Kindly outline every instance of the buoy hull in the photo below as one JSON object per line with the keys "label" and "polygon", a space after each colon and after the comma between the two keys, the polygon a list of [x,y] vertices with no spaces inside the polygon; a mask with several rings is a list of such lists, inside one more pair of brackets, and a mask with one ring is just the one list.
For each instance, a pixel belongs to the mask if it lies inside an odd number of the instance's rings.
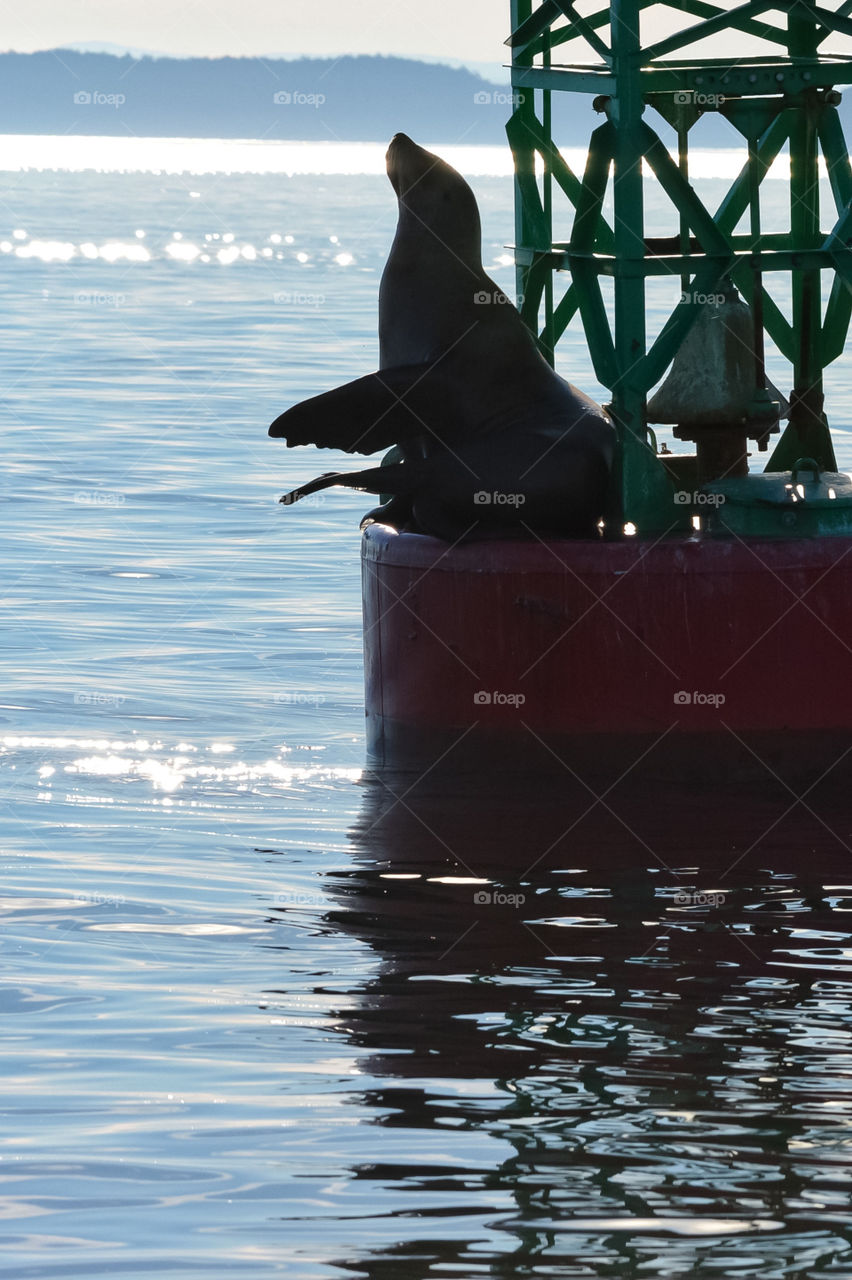
{"label": "buoy hull", "polygon": [[651,541],[494,541],[451,547],[436,539],[373,525],[365,531],[362,550],[367,733],[369,750],[376,757],[433,754],[464,734],[479,745],[528,746],[532,739],[587,759],[597,753],[610,760],[666,738],[666,755],[710,753],[739,737],[775,758],[779,735],[798,735],[793,754],[823,746],[829,756],[852,737],[852,538],[768,539],[672,537]]}

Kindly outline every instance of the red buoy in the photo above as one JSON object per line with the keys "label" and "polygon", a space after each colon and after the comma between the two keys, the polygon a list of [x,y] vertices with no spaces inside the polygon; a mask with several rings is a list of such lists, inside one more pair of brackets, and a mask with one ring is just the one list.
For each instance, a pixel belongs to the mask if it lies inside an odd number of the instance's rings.
{"label": "red buoy", "polygon": [[725,773],[749,763],[770,772],[793,761],[807,777],[831,766],[852,742],[852,537],[739,539],[681,535],[653,541],[491,541],[459,546],[373,524],[364,533],[362,551],[366,696],[368,748],[379,759],[433,761],[450,749],[455,761],[498,748],[518,762],[533,748],[545,763],[549,755],[571,769],[601,760],[614,767],[649,753],[665,770],[688,763],[704,775],[721,760]]}

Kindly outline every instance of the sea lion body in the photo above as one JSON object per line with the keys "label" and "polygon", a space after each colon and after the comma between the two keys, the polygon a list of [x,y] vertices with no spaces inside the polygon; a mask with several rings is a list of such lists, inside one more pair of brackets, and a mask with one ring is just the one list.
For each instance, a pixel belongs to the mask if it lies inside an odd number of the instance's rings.
{"label": "sea lion body", "polygon": [[308,443],[366,453],[398,445],[403,461],[394,467],[321,479],[291,494],[291,500],[334,482],[394,496],[393,505],[371,513],[453,541],[484,536],[592,534],[603,511],[615,440],[612,424],[600,406],[552,371],[511,302],[482,269],[480,217],[472,189],[451,166],[398,133],[387,151],[388,174],[399,201],[399,221],[379,291],[379,372],[297,405],[274,422],[269,434],[285,436],[289,445]]}

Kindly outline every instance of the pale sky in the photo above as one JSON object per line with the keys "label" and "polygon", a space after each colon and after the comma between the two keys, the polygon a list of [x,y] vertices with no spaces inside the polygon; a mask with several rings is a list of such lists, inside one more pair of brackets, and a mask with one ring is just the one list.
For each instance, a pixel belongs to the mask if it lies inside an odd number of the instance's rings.
{"label": "pale sky", "polygon": [[315,0],[149,0],[20,0],[0,5],[0,48],[30,51],[83,42],[106,42],[173,55],[337,55],[343,53],[376,53],[501,63],[508,51],[502,46],[509,29],[509,0],[428,0]]}
{"label": "pale sky", "polygon": [[[503,43],[509,31],[509,0],[237,0],[16,0],[0,0],[0,48],[27,52],[76,44],[106,43],[136,50],[180,56],[337,56],[341,54],[378,54],[496,64],[508,62],[510,53]],[[695,20],[659,6],[643,16],[643,37],[647,42]],[[732,39],[721,35],[701,51],[702,55],[741,56],[768,50],[740,34]],[[827,43],[839,52],[851,49],[852,43],[835,37]],[[582,61],[596,60],[574,48],[573,56]],[[777,23],[784,6],[766,16]],[[824,0],[825,8],[836,9],[840,0]]]}

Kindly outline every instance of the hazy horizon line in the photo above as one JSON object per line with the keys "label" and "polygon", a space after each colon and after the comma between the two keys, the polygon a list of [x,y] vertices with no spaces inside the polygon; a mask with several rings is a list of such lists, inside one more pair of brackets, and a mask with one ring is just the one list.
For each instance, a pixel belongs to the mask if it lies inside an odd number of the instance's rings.
{"label": "hazy horizon line", "polygon": [[454,69],[466,69],[486,79],[509,80],[509,67],[498,61],[463,59],[449,55],[440,56],[430,55],[413,56],[409,54],[381,52],[369,53],[331,50],[321,53],[266,52],[253,54],[178,54],[100,41],[76,41],[33,50],[0,47],[0,55],[15,54],[26,56],[42,53],[60,53],[64,52],[101,54],[121,58],[186,61],[191,60],[216,61],[220,60],[305,61],[320,61],[339,60],[346,57],[394,59],[431,65],[448,66]]}

